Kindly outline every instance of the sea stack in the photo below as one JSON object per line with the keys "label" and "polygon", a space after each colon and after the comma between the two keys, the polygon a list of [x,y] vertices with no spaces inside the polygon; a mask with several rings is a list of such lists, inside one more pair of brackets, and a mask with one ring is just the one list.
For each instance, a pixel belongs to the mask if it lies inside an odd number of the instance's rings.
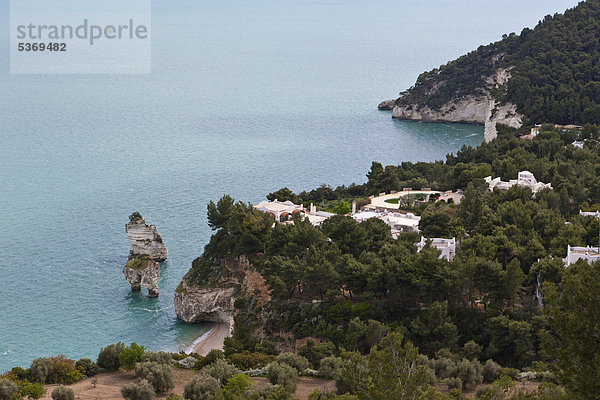
{"label": "sea stack", "polygon": [[129,216],[130,222],[126,224],[126,232],[131,245],[129,258],[123,270],[125,277],[130,284],[132,291],[140,291],[142,285],[148,289],[148,295],[151,297],[157,297],[159,293],[157,283],[160,273],[160,262],[167,259],[168,252],[163,242],[154,225],[147,225],[145,221],[139,212],[135,212]]}
{"label": "sea stack", "polygon": [[140,291],[142,285],[148,289],[148,297],[158,297],[159,293],[157,283],[160,273],[160,267],[159,263],[153,260],[147,255],[130,257],[123,270],[125,277],[130,284],[132,291]]}
{"label": "sea stack", "polygon": [[157,231],[156,226],[152,225],[147,225],[144,219],[139,212],[135,212],[129,216],[130,222],[126,224],[126,232],[131,245],[130,254],[130,258],[137,256],[146,255],[156,262],[167,260],[168,252],[160,236]]}

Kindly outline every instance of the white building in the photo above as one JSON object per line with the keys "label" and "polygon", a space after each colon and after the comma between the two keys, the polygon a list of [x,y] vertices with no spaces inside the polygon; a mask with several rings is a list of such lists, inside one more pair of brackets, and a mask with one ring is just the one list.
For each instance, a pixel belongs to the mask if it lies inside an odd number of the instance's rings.
{"label": "white building", "polygon": [[283,222],[287,221],[292,219],[292,216],[300,213],[304,214],[305,212],[303,205],[296,205],[290,201],[280,202],[276,199],[273,201],[263,201],[253,207],[260,211],[271,214],[275,219],[276,221]]}
{"label": "white building", "polygon": [[600,253],[598,247],[592,247],[588,246],[584,247],[571,247],[569,244],[568,248],[567,257],[562,260],[567,268],[581,259],[585,260],[590,264],[596,261],[600,261]]}
{"label": "white building", "polygon": [[324,221],[336,215],[335,213],[331,213],[323,211],[317,211],[315,206],[311,202],[309,213],[305,216],[311,223],[314,226],[320,227]]}
{"label": "white building", "polygon": [[390,227],[393,237],[397,238],[398,234],[404,232],[417,232],[420,230],[418,228],[421,217],[416,216],[412,213],[408,213],[404,214],[400,213],[386,213],[381,219]]}
{"label": "white building", "polygon": [[537,181],[533,174],[528,171],[522,171],[518,173],[518,178],[515,180],[511,180],[507,182],[502,180],[498,177],[493,179],[489,176],[485,178],[486,183],[488,183],[490,192],[497,188],[500,190],[507,190],[516,185],[523,187],[527,187],[531,189],[534,194],[542,190],[547,188],[552,189],[552,185],[550,183],[546,184]]}
{"label": "white building", "polygon": [[574,141],[572,144],[573,146],[578,148],[583,149],[585,144],[584,141],[581,141],[577,140],[579,141]]}
{"label": "white building", "polygon": [[591,216],[600,219],[600,211],[590,212],[584,212],[580,210],[579,213],[580,215],[585,216]]}
{"label": "white building", "polygon": [[452,261],[456,253],[456,242],[455,238],[450,239],[438,238],[427,239],[423,235],[420,242],[415,244],[418,248],[418,252],[422,251],[426,245],[428,240],[431,241],[431,246],[441,251],[440,258],[445,258],[449,261]]}

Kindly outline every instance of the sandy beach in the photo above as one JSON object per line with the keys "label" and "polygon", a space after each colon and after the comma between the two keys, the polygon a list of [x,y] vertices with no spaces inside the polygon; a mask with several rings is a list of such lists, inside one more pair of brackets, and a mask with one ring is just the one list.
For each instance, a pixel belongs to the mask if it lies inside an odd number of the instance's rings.
{"label": "sandy beach", "polygon": [[215,324],[213,328],[198,341],[194,346],[192,351],[201,355],[204,356],[211,350],[214,349],[223,350],[224,338],[231,336],[229,324]]}

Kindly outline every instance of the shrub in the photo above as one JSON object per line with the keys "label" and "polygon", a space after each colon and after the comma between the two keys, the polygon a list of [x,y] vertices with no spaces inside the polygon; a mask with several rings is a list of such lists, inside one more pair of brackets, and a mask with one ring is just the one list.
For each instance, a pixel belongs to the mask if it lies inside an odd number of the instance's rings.
{"label": "shrub", "polygon": [[142,361],[142,357],[145,352],[145,347],[141,346],[134,342],[132,342],[129,346],[124,348],[118,355],[119,363],[122,368],[126,370],[132,370],[138,362]]}
{"label": "shrub", "polygon": [[298,375],[297,370],[285,363],[278,361],[270,364],[267,369],[267,376],[269,381],[273,384],[277,384],[282,386],[291,392],[294,392],[296,388],[296,382]]}
{"label": "shrub", "polygon": [[216,379],[222,384],[225,385],[232,376],[240,373],[241,371],[235,366],[230,364],[222,358],[216,359],[216,361],[202,369],[202,373],[203,373]]}
{"label": "shrub", "polygon": [[143,362],[137,364],[135,371],[136,377],[147,380],[157,392],[163,392],[174,387],[170,366],[153,362]]}
{"label": "shrub", "polygon": [[257,386],[251,386],[248,390],[245,398],[249,400],[275,399],[280,400],[289,399],[290,395],[288,391],[283,387],[279,385],[274,385],[267,383],[268,384]]}
{"label": "shrub", "polygon": [[482,367],[480,363],[476,360],[472,361],[466,360],[468,359],[464,359],[456,363],[455,367],[451,369],[449,373],[451,377],[458,378],[461,380],[463,389],[466,388],[467,384],[478,384],[482,382]]}
{"label": "shrub", "polygon": [[477,389],[475,394],[475,398],[478,399],[482,397],[487,395],[490,391],[491,386],[482,386]]}
{"label": "shrub", "polygon": [[190,400],[212,400],[214,395],[220,393],[220,385],[218,381],[214,378],[210,376],[206,375],[200,375],[194,377],[191,381],[187,382],[184,386],[184,398]]}
{"label": "shrub", "polygon": [[211,349],[204,358],[204,366],[209,365],[219,359],[223,359],[225,356],[224,352],[220,350],[216,349]]}
{"label": "shrub", "polygon": [[53,400],[75,400],[75,394],[73,390],[73,389],[60,385],[53,390],[51,396]]}
{"label": "shrub", "polygon": [[146,380],[143,379],[138,381],[124,385],[121,390],[122,397],[129,400],[153,400],[155,397],[155,391],[152,385]]}
{"label": "shrub", "polygon": [[33,360],[30,369],[31,373],[31,377],[36,381],[40,383],[45,383],[48,376],[52,371],[53,365],[51,358],[38,358]]}
{"label": "shrub", "polygon": [[338,374],[342,367],[342,362],[341,358],[332,356],[324,358],[320,361],[320,366],[318,372],[318,376],[328,379],[334,379],[337,373]]}
{"label": "shrub", "polygon": [[78,370],[83,374],[89,377],[95,376],[99,371],[99,369],[98,365],[88,358],[82,358],[76,362],[75,365]]}
{"label": "shrub", "polygon": [[193,356],[192,358],[191,356],[178,361],[177,360],[177,365],[178,365],[184,368],[189,369],[194,368],[197,362],[197,361]]}
{"label": "shrub", "polygon": [[46,390],[43,384],[37,382],[31,383],[27,382],[20,387],[19,393],[21,396],[36,400],[42,397],[46,394]]}
{"label": "shrub", "polygon": [[245,351],[241,353],[236,353],[229,356],[229,361],[234,365],[244,371],[259,368],[267,365],[273,361],[275,357],[273,355],[269,355],[260,353],[252,353]]}
{"label": "shrub", "polygon": [[223,388],[223,393],[226,400],[232,399],[233,400],[243,398],[244,395],[247,389],[251,386],[251,382],[250,378],[242,374],[238,374],[230,378],[227,383]]}
{"label": "shrub", "polygon": [[429,361],[429,367],[433,370],[435,374],[438,379],[445,379],[449,377],[449,371],[455,367],[455,363],[451,359],[445,358],[437,358]]}
{"label": "shrub", "polygon": [[18,379],[23,380],[30,380],[31,375],[31,370],[29,369],[24,369],[20,367],[14,367],[11,369],[11,373]]}
{"label": "shrub", "polygon": [[298,374],[300,374],[309,367],[309,363],[307,359],[301,356],[296,355],[292,353],[282,353],[276,357],[275,361],[281,363],[286,364],[290,366],[296,370]]}
{"label": "shrub", "polygon": [[177,395],[179,394],[171,393],[166,398],[166,400],[181,400],[181,396]]}
{"label": "shrub", "polygon": [[453,377],[455,378],[451,378],[447,379],[447,384],[448,390],[457,389],[462,389],[463,385],[463,383],[461,379],[457,377]]}
{"label": "shrub", "polygon": [[18,388],[16,384],[10,380],[6,378],[0,378],[0,400],[11,400],[18,395]]}
{"label": "shrub", "polygon": [[474,341],[472,340],[468,342],[463,346],[462,353],[463,357],[470,360],[477,359],[478,359],[481,354],[482,350],[480,345],[479,345]]}
{"label": "shrub", "polygon": [[320,362],[323,358],[335,355],[336,353],[336,349],[335,345],[331,342],[323,342],[315,344],[313,340],[308,340],[305,346],[302,346],[299,350],[299,354],[307,359],[315,368],[319,369]]}
{"label": "shrub", "polygon": [[494,360],[488,359],[484,364],[482,369],[483,381],[489,383],[493,382],[499,377],[501,373],[501,369],[500,365],[493,361]]}
{"label": "shrub", "polygon": [[513,380],[517,380],[520,372],[518,369],[512,368],[501,368],[501,375],[507,376],[511,378]]}
{"label": "shrub", "polygon": [[170,353],[162,351],[157,352],[153,351],[149,352],[145,352],[141,357],[141,361],[146,362],[150,361],[151,362],[156,362],[160,364],[169,364],[169,365],[173,363],[173,355]]}
{"label": "shrub", "polygon": [[121,342],[110,345],[100,350],[97,361],[98,366],[108,371],[117,371],[120,366],[119,354],[125,349],[125,345]]}
{"label": "shrub", "polygon": [[263,340],[255,346],[255,352],[264,354],[269,355],[275,355],[279,354],[275,345],[273,342],[267,340]]}

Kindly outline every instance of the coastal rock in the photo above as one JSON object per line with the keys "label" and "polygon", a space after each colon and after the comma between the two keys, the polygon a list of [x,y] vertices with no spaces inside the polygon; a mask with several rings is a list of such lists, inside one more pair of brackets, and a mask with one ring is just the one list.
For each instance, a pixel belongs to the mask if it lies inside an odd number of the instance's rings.
{"label": "coastal rock", "polygon": [[[434,110],[427,106],[417,104],[403,105],[396,101],[392,109],[392,117],[407,120],[429,122],[471,123],[484,125],[484,139],[487,143],[497,137],[496,124],[501,124],[516,128],[521,128],[523,116],[517,113],[516,106],[510,103],[499,104],[493,97],[490,91],[493,88],[498,88],[506,84],[510,78],[510,68],[501,68],[486,80],[487,88],[481,88],[480,94],[467,96],[449,102]],[[388,109],[390,101],[384,101],[379,105],[381,109]]]}
{"label": "coastal rock", "polygon": [[382,102],[378,105],[378,109],[383,110],[393,110],[394,107],[396,102],[396,99],[392,99],[390,100],[386,100]]}
{"label": "coastal rock", "polygon": [[231,327],[233,327],[234,295],[234,287],[218,288],[200,288],[188,286],[184,279],[177,289],[175,294],[174,303],[175,311],[177,316],[186,323],[207,322],[227,323]]}
{"label": "coastal rock", "polygon": [[155,261],[146,255],[131,257],[124,267],[123,272],[128,282],[130,283],[132,291],[140,291],[142,285],[147,288],[149,297],[157,297],[159,294],[157,283],[158,279],[160,276],[160,265]]}
{"label": "coastal rock", "polygon": [[168,252],[160,236],[157,231],[156,226],[152,225],[147,225],[142,216],[139,213],[135,212],[130,217],[130,222],[126,224],[126,232],[131,245],[130,251],[130,255],[134,257],[136,256],[145,255],[149,256],[153,260],[159,262],[166,260],[168,256]]}

